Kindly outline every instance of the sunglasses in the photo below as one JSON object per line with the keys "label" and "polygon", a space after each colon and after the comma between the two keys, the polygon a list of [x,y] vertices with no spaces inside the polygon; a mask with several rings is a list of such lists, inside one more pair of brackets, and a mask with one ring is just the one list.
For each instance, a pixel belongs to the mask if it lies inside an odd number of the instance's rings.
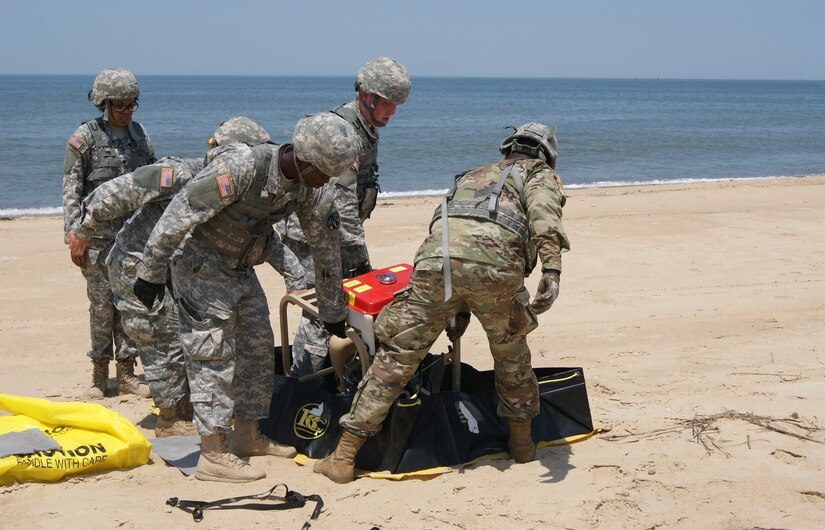
{"label": "sunglasses", "polygon": [[114,103],[110,101],[109,103],[111,109],[117,112],[134,112],[139,106],[137,101],[127,104]]}

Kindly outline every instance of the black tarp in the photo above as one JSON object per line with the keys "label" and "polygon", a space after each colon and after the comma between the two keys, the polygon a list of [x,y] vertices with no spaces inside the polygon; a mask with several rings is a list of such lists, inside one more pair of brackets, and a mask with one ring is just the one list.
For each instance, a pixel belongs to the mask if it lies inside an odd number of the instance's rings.
{"label": "black tarp", "polygon": [[[402,395],[393,405],[380,433],[369,439],[356,458],[356,467],[361,470],[406,473],[439,467],[464,464],[483,456],[507,451],[508,423],[496,415],[497,399],[493,371],[479,371],[461,362],[461,391],[452,391],[451,369],[439,355],[428,355]],[[353,395],[336,393],[334,382],[327,380],[315,385],[277,374],[269,417],[261,422],[261,431],[280,443],[293,446],[301,453],[311,458],[322,458],[333,451],[341,432],[338,419],[349,410]],[[560,443],[592,433],[593,429],[583,370],[579,368],[535,368],[541,398],[540,413],[532,422],[532,438],[538,443]]]}

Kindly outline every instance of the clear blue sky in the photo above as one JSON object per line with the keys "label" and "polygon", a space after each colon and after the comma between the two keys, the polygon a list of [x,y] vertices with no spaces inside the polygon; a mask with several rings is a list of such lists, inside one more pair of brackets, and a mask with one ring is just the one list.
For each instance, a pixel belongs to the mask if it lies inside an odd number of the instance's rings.
{"label": "clear blue sky", "polygon": [[93,74],[107,66],[122,66],[138,74],[301,75],[353,75],[359,66],[373,57],[386,54],[403,62],[414,76],[609,77],[825,80],[825,1],[819,0],[625,0],[483,0],[465,1],[435,0],[297,0],[287,1],[141,0],[122,2],[82,0],[1,0],[0,5],[0,74]]}

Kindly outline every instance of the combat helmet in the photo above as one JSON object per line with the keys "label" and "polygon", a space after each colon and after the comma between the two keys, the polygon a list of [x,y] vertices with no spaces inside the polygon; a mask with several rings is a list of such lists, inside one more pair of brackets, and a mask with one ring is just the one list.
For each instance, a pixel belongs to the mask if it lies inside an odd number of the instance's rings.
{"label": "combat helmet", "polygon": [[355,90],[375,94],[397,105],[403,104],[409,95],[411,88],[411,80],[405,67],[398,62],[388,57],[379,57],[366,63],[358,70],[354,86]]}
{"label": "combat helmet", "polygon": [[355,162],[361,151],[360,140],[354,128],[345,120],[337,115],[330,112],[325,112],[303,117],[296,125],[293,132],[293,148],[297,158],[314,166],[327,176],[332,177],[339,176],[348,170]]}
{"label": "combat helmet", "polygon": [[103,110],[103,106],[106,100],[117,99],[136,99],[140,96],[140,91],[138,83],[133,73],[127,70],[120,68],[107,68],[98,73],[94,81],[92,90],[90,90],[87,97],[98,109]]}
{"label": "combat helmet", "polygon": [[244,143],[251,146],[269,142],[270,138],[268,132],[255,121],[245,116],[235,116],[221,123],[212,136],[207,140],[207,144],[210,148],[233,143]]}
{"label": "combat helmet", "polygon": [[505,155],[511,151],[520,153],[539,158],[555,169],[556,165],[558,145],[555,136],[556,127],[550,127],[534,122],[530,122],[516,128],[510,127],[515,131],[502,141],[499,148],[500,152]]}

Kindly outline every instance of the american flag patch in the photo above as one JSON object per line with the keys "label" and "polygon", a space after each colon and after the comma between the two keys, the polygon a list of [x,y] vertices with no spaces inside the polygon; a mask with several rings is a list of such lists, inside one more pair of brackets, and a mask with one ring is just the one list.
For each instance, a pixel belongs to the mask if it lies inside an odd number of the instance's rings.
{"label": "american flag patch", "polygon": [[76,150],[80,151],[84,151],[85,145],[82,140],[75,135],[72,135],[67,143]]}
{"label": "american flag patch", "polygon": [[234,192],[230,176],[227,172],[216,177],[216,181],[218,189],[219,194],[222,198],[226,198],[232,196]]}
{"label": "american flag patch", "polygon": [[174,169],[170,167],[162,167],[160,173],[160,188],[166,189],[170,189],[173,187],[174,177]]}
{"label": "american flag patch", "polygon": [[360,160],[358,159],[356,159],[351,166],[351,170],[357,174],[360,168]]}

